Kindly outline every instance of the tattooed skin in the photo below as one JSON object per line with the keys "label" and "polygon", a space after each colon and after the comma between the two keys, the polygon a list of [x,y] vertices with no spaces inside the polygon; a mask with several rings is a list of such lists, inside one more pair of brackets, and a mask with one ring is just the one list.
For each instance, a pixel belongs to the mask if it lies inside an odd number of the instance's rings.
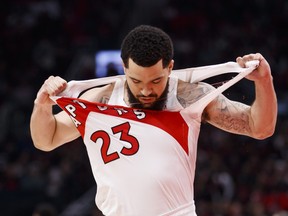
{"label": "tattooed skin", "polygon": [[232,131],[237,133],[241,133],[247,134],[251,133],[251,130],[249,122],[249,118],[248,114],[250,111],[250,107],[244,104],[230,101],[224,97],[219,97],[217,103],[215,110],[218,114],[212,119],[214,124],[223,129],[228,131]]}
{"label": "tattooed skin", "polygon": [[[202,122],[208,122],[213,125],[221,129],[231,132],[241,134],[251,134],[251,129],[249,123],[249,117],[250,107],[244,104],[237,102],[231,101],[224,96],[220,95],[209,104],[205,109],[202,114]],[[215,89],[214,87],[208,84],[204,83],[198,83],[194,84],[188,83],[179,83],[178,88],[178,93],[177,98],[183,107],[187,107],[209,93]]]}
{"label": "tattooed skin", "polygon": [[213,90],[213,88],[210,88],[210,90],[207,86],[199,84],[199,83],[186,83],[179,82],[177,96],[177,98],[181,105],[185,108],[197,101],[204,96],[209,92]]}

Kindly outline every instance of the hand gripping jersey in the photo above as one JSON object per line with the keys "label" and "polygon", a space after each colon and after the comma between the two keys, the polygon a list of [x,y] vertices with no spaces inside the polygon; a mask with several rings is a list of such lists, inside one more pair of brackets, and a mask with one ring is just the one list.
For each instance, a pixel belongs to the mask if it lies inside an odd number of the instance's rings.
{"label": "hand gripping jersey", "polygon": [[[196,68],[194,67],[192,77],[189,69],[174,72],[170,78],[168,98],[166,110],[162,111],[142,110],[123,106],[123,97],[125,78],[124,76],[111,77],[86,81],[73,81],[61,96],[53,98],[62,109],[69,115],[82,136],[87,149],[92,169],[97,185],[96,205],[106,216],[154,216],[159,215],[166,216],[196,216],[194,201],[193,188],[198,137],[200,129],[202,111],[209,102],[226,89],[255,69],[257,62],[248,68],[241,68],[235,63],[233,69],[227,68],[227,64]],[[177,78],[192,82],[198,81],[209,74],[214,75],[220,71],[239,72],[237,76],[190,106],[184,109],[177,101]],[[108,83],[112,81],[116,83],[109,102],[113,105],[90,102],[77,98],[77,94],[84,89],[93,86]],[[197,71],[202,73],[197,75]]]}

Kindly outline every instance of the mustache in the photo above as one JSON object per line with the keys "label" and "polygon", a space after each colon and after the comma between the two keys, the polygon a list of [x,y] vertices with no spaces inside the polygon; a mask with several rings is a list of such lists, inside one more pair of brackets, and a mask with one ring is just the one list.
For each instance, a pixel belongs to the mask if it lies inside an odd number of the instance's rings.
{"label": "mustache", "polygon": [[138,97],[143,98],[148,98],[152,97],[157,98],[158,96],[158,95],[151,93],[153,94],[149,94],[151,95],[146,96],[142,94],[139,94],[135,96],[138,98],[140,98]]}

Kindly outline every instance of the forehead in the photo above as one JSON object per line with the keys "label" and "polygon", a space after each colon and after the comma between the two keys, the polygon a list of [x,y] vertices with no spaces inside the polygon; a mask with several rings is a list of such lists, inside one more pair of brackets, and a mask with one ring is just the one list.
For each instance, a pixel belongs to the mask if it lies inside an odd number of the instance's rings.
{"label": "forehead", "polygon": [[166,72],[163,67],[162,60],[158,61],[155,65],[148,67],[144,67],[137,65],[130,57],[129,59],[129,68],[125,68],[126,74],[127,75],[131,77],[136,79],[143,78],[157,78],[165,75],[165,71]]}

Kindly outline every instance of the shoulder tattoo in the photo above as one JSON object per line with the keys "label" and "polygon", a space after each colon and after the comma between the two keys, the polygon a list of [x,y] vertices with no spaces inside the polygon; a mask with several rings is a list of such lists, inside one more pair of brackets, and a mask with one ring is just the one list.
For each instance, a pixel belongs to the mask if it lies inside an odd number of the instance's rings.
{"label": "shoulder tattoo", "polygon": [[212,89],[205,85],[198,84],[192,83],[183,83],[178,87],[178,91],[177,98],[180,103],[184,108],[187,107],[197,101],[211,91]]}

